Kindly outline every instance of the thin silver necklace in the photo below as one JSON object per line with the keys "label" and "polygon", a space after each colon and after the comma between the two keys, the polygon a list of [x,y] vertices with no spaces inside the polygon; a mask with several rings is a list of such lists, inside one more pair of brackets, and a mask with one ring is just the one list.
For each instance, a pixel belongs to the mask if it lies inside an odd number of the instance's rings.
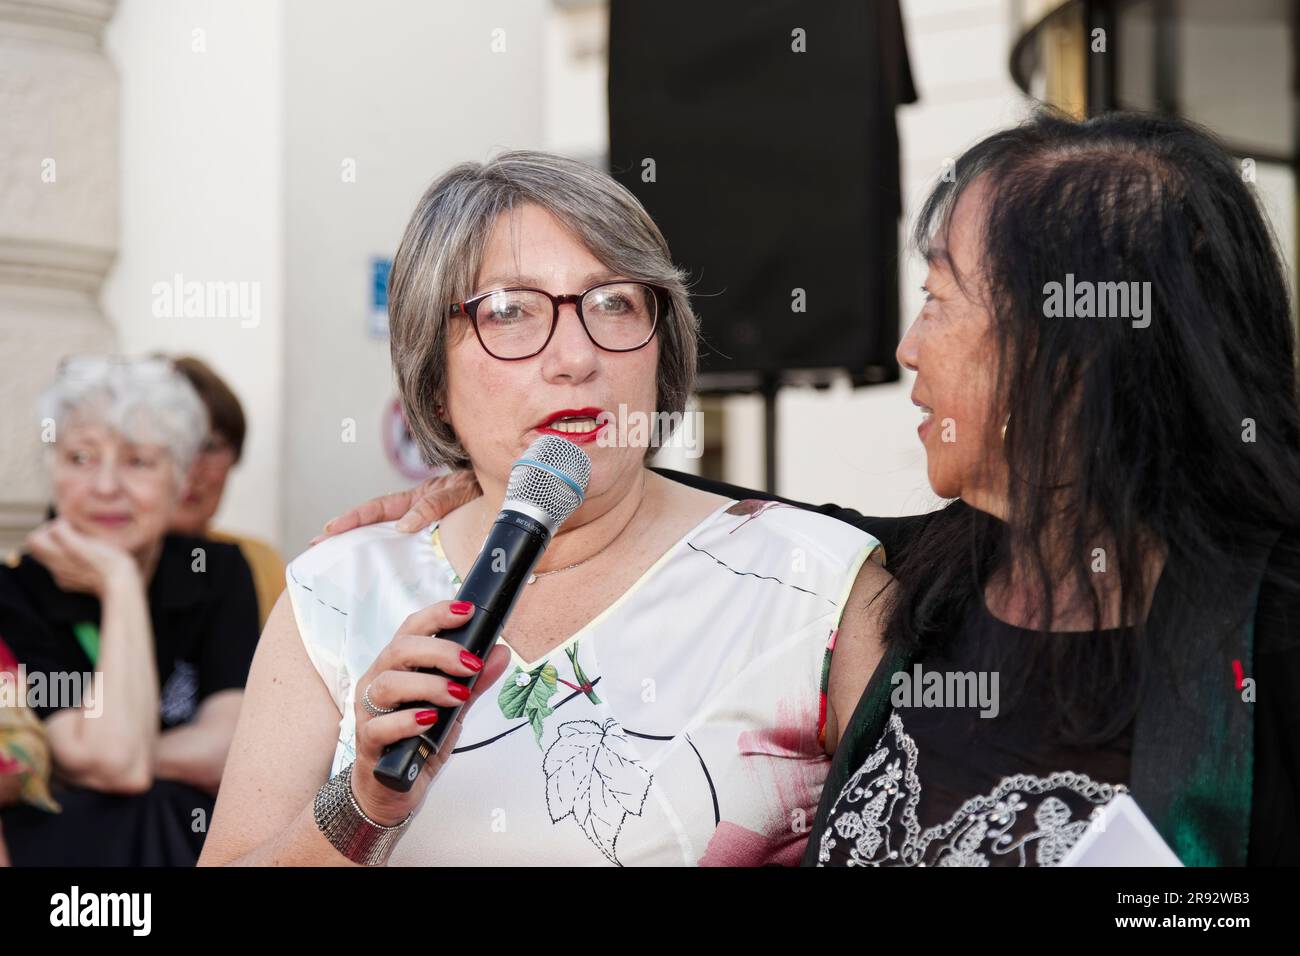
{"label": "thin silver necklace", "polygon": [[631,516],[614,536],[603,546],[595,552],[582,560],[567,566],[542,572],[532,572],[525,585],[531,585],[541,578],[567,571],[587,563],[597,557],[610,547],[627,529],[638,513],[645,497],[645,479],[643,470],[642,490],[640,499]]}
{"label": "thin silver necklace", "polygon": [[[532,572],[525,585],[531,585],[539,578],[569,570],[589,562],[610,547],[627,529],[638,513],[645,497],[645,474],[643,468],[643,473],[641,497],[631,516],[615,536],[595,553],[580,561],[565,567],[542,572]],[[507,639],[506,631],[503,627],[498,634],[502,640]]]}

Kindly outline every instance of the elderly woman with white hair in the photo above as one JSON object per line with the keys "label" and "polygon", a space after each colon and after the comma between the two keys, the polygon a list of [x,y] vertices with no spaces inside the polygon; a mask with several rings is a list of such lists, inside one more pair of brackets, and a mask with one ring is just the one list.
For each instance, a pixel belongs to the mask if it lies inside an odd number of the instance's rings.
{"label": "elderly woman with white hair", "polygon": [[4,833],[14,865],[193,865],[201,848],[242,698],[242,691],[258,636],[256,596],[248,567],[235,546],[166,533],[186,487],[184,479],[208,430],[206,412],[190,384],[165,360],[86,356],[65,360],[41,403],[41,429],[52,479],[54,518],[30,534],[20,562],[0,569],[0,631],[26,674],[26,704],[43,722],[51,757],[58,814],[27,804],[4,810]]}
{"label": "elderly woman with white hair", "polygon": [[[872,537],[825,516],[715,496],[660,477],[645,467],[655,423],[681,416],[695,376],[697,323],[663,235],[633,196],[604,173],[577,161],[531,150],[450,169],[421,198],[396,254],[389,289],[392,358],[407,419],[428,460],[471,469],[484,493],[413,536],[381,523],[329,539],[296,558],[259,646],[211,833],[200,862],[293,865],[757,865],[797,863],[840,730],[881,650],[871,600],[888,581]],[[467,621],[474,605],[454,599],[503,499],[511,465],[546,433],[580,444],[593,465],[585,501],[552,538],[493,650],[482,660],[437,633]],[[373,774],[383,747],[428,728],[440,713],[419,702],[466,706],[408,793],[388,789]]]}

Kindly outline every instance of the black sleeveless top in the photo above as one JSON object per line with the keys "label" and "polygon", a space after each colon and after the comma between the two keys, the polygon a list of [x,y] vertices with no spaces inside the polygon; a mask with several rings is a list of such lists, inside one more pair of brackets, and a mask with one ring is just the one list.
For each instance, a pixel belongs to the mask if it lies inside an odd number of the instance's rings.
{"label": "black sleeveless top", "polygon": [[[1058,864],[1088,826],[1089,818],[1130,782],[1134,738],[1132,721],[1099,744],[1075,747],[1063,743],[1061,690],[1027,668],[1037,642],[1063,640],[1115,642],[1116,661],[1136,657],[1132,628],[1073,634],[1049,634],[1015,627],[993,617],[980,601],[957,634],[895,677],[884,731],[871,739],[846,732],[835,758],[854,770],[837,792],[824,791],[804,862],[814,865],[917,866],[1030,866]],[[1300,598],[1273,582],[1300,579],[1295,541],[1275,549],[1256,605],[1254,662],[1250,672],[1257,685],[1253,737],[1254,756],[1247,864],[1297,864],[1300,859],[1300,727],[1292,701],[1300,698]],[[1112,702],[1137,690],[1118,673]]]}
{"label": "black sleeveless top", "polygon": [[876,740],[843,740],[839,746],[854,749],[856,770],[831,805],[824,828],[814,835],[818,865],[1002,866],[1055,865],[1087,826],[1090,815],[1128,784],[1133,736],[1132,721],[1096,747],[1072,746],[1062,742],[1060,698],[1045,677],[1027,671],[1039,641],[1094,640],[1132,644],[1130,628],[1091,634],[1044,634],[1011,626],[993,617],[981,604],[955,639],[942,649],[931,651],[895,678],[891,692],[892,713],[884,733]]}

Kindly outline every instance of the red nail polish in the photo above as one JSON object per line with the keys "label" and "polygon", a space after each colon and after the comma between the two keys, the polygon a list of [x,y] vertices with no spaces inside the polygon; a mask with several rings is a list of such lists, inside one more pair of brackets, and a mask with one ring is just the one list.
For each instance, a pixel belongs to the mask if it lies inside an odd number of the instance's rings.
{"label": "red nail polish", "polygon": [[460,653],[460,659],[463,664],[475,671],[479,671],[484,665],[484,661],[477,656],[463,649]]}
{"label": "red nail polish", "polygon": [[472,603],[467,601],[459,600],[451,602],[450,609],[452,613],[460,615],[466,615],[470,613],[473,607]]}
{"label": "red nail polish", "polygon": [[462,701],[468,700],[471,694],[470,689],[463,685],[452,682],[448,682],[448,693],[454,697]]}
{"label": "red nail polish", "polygon": [[422,725],[430,725],[434,723],[438,720],[438,710],[424,710],[415,713],[415,720]]}

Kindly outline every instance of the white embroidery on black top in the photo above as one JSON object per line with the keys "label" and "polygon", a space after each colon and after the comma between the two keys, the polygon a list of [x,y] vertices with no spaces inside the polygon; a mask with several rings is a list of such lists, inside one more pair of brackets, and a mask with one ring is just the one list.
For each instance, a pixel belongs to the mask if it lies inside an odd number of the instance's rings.
{"label": "white embroidery on black top", "polygon": [[818,866],[826,865],[838,847],[835,862],[851,866],[988,866],[993,858],[1013,857],[1015,865],[1026,866],[1031,849],[1035,866],[1057,865],[1089,825],[1088,817],[1077,818],[1062,796],[1072,794],[1093,804],[1093,814],[1124,787],[1094,781],[1084,774],[1057,771],[1044,778],[1026,773],[1004,778],[991,793],[970,798],[944,823],[922,830],[915,811],[922,791],[916,772],[918,753],[914,740],[905,731],[900,717],[895,711],[874,750],[846,783],[832,806],[819,846]]}
{"label": "white embroidery on black top", "polygon": [[163,721],[168,727],[183,723],[191,719],[197,709],[198,675],[197,667],[189,661],[177,660],[174,669],[160,692],[160,710]]}

